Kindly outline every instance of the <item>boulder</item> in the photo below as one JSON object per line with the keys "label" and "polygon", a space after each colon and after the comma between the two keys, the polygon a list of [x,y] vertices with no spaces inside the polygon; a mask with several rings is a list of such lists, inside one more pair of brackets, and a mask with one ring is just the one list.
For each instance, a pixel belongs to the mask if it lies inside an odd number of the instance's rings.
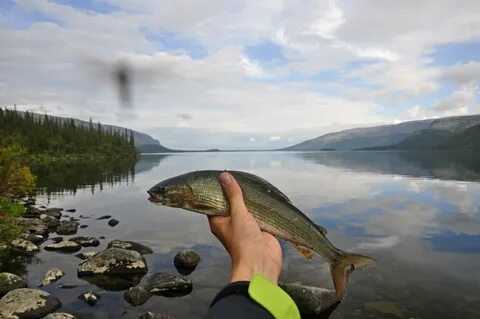
{"label": "boulder", "polygon": [[2,272],[1,274],[0,272],[0,297],[4,296],[7,293],[12,290],[20,288],[24,288],[27,287],[26,281],[21,277],[17,275],[10,273],[6,272]]}
{"label": "boulder", "polygon": [[168,297],[177,297],[187,295],[192,291],[193,286],[191,280],[181,276],[172,273],[164,272],[160,272],[155,274],[148,278],[145,285],[145,289],[151,293],[157,295]]}
{"label": "boulder", "polygon": [[59,279],[65,275],[63,271],[58,268],[53,268],[49,270],[48,270],[44,276],[41,282],[41,285],[39,286],[46,286],[53,282],[57,281]]}
{"label": "boulder", "polygon": [[63,209],[61,208],[48,208],[45,210],[45,214],[56,218],[59,219],[61,218]]}
{"label": "boulder", "polygon": [[73,315],[68,313],[62,313],[58,312],[56,313],[52,313],[43,318],[44,319],[75,319],[78,318]]}
{"label": "boulder", "polygon": [[35,244],[35,245],[39,245],[43,243],[46,239],[47,238],[41,235],[38,235],[30,233],[24,233],[20,235],[19,238],[27,240]]}
{"label": "boulder", "polygon": [[316,317],[328,310],[340,302],[338,299],[334,290],[317,287],[307,286],[299,284],[280,284],[281,288],[288,293],[295,302],[303,317],[304,316],[311,316]]}
{"label": "boulder", "polygon": [[147,265],[145,260],[140,253],[135,251],[117,248],[109,248],[80,263],[78,267],[78,276],[91,275],[120,275],[139,274],[143,274],[147,272]]}
{"label": "boulder", "polygon": [[25,232],[38,235],[46,236],[49,232],[48,227],[43,221],[38,218],[25,218],[21,217],[16,219],[16,223],[24,228]]}
{"label": "boulder", "polygon": [[108,248],[119,248],[137,251],[139,253],[143,255],[153,253],[152,249],[142,244],[130,241],[113,240],[108,244]]}
{"label": "boulder", "polygon": [[132,287],[127,290],[124,294],[124,298],[127,302],[133,306],[137,306],[142,305],[149,300],[152,295],[152,294],[143,287],[141,286],[135,286],[137,287]]}
{"label": "boulder", "polygon": [[108,223],[109,226],[114,227],[119,224],[119,221],[115,219],[113,219],[113,218],[109,220]]}
{"label": "boulder", "polygon": [[58,226],[56,230],[57,234],[62,235],[72,235],[77,233],[78,229],[79,223],[74,221],[61,221],[59,226]]}
{"label": "boulder", "polygon": [[200,257],[195,251],[191,250],[185,250],[176,254],[175,258],[174,259],[174,264],[180,274],[185,275],[187,275],[191,273],[196,267],[200,261],[201,259]]}
{"label": "boulder", "polygon": [[75,257],[79,258],[83,260],[85,260],[96,255],[99,252],[91,251],[86,251],[75,255]]}
{"label": "boulder", "polygon": [[95,247],[99,246],[100,243],[99,240],[93,237],[79,236],[78,237],[74,237],[69,239],[71,241],[75,242],[83,247]]}
{"label": "boulder", "polygon": [[60,300],[54,296],[44,291],[36,289],[20,288],[21,289],[16,289],[9,292],[0,299],[0,317],[13,318],[25,319],[36,318],[41,318],[53,312],[61,306]]}
{"label": "boulder", "polygon": [[144,312],[146,313],[142,313],[139,317],[139,319],[174,319],[176,318],[172,316],[167,314],[161,314],[149,312]]}
{"label": "boulder", "polygon": [[69,240],[65,240],[58,243],[49,244],[45,246],[44,247],[45,250],[50,251],[56,251],[60,252],[71,253],[79,251],[81,249],[81,245],[73,241]]}
{"label": "boulder", "polygon": [[60,225],[60,221],[56,217],[45,214],[41,214],[39,217],[39,219],[43,221],[47,226],[50,229],[54,229]]}
{"label": "boulder", "polygon": [[17,251],[28,255],[32,255],[37,252],[39,251],[39,247],[30,241],[23,239],[19,238],[12,241],[11,244],[12,248]]}
{"label": "boulder", "polygon": [[88,305],[93,306],[99,301],[100,298],[101,297],[93,292],[89,291],[84,293],[79,296],[79,299],[83,301],[88,304]]}
{"label": "boulder", "polygon": [[88,283],[93,285],[104,290],[113,291],[124,291],[130,288],[138,285],[141,281],[143,274],[135,274],[131,275],[96,275],[82,276],[81,279],[87,281]]}

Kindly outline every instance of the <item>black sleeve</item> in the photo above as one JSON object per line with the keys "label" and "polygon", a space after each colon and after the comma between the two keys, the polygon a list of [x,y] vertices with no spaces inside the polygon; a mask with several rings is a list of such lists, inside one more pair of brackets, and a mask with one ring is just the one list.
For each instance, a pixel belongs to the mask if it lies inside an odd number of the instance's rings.
{"label": "black sleeve", "polygon": [[265,309],[250,298],[248,294],[248,288],[249,282],[244,281],[229,284],[219,292],[212,302],[209,310],[205,319],[242,319],[246,318],[259,319],[274,319],[272,315]]}

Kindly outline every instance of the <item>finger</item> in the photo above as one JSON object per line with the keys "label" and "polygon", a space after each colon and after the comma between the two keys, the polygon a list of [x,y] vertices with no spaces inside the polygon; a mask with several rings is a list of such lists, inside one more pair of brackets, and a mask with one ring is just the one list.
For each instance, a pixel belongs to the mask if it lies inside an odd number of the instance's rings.
{"label": "finger", "polygon": [[245,205],[243,197],[242,191],[239,184],[231,174],[227,172],[222,172],[219,177],[219,180],[230,206],[230,213],[232,216],[242,214],[247,214],[248,212]]}
{"label": "finger", "polygon": [[224,233],[225,233],[226,229],[227,228],[230,221],[230,217],[220,216],[207,216],[208,218],[209,225],[212,233],[216,234],[214,235],[218,235]]}

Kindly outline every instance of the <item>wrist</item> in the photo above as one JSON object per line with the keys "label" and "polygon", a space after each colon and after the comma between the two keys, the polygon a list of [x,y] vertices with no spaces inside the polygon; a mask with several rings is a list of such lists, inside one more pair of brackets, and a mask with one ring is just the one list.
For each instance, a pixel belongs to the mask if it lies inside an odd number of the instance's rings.
{"label": "wrist", "polygon": [[246,281],[250,281],[256,275],[260,275],[276,285],[278,284],[278,275],[275,273],[266,271],[263,269],[259,269],[253,266],[249,267],[250,266],[239,266],[237,267],[233,267],[231,273],[230,282]]}

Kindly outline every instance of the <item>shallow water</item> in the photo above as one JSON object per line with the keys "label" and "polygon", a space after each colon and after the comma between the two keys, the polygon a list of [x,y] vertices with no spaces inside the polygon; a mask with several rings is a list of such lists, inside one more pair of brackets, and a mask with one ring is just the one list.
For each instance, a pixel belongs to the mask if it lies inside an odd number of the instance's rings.
{"label": "shallow water", "polygon": [[[133,307],[124,301],[122,291],[107,291],[76,277],[76,266],[81,261],[72,255],[41,251],[26,267],[26,275],[31,286],[36,285],[47,269],[57,265],[68,274],[59,281],[45,288],[60,298],[63,304],[63,310],[76,313],[87,318],[134,318],[143,311],[168,313],[180,318],[202,318],[212,298],[227,281],[229,268],[228,256],[210,233],[204,216],[177,209],[156,206],[147,201],[147,189],[164,178],[197,169],[232,169],[248,171],[264,177],[285,192],[298,207],[317,223],[327,228],[329,238],[340,248],[373,256],[379,261],[374,268],[356,272],[352,275],[347,297],[330,318],[480,318],[480,162],[470,154],[427,154],[376,152],[320,152],[316,153],[278,152],[238,152],[232,153],[198,153],[162,155],[144,155],[136,165],[134,174],[130,172],[103,185],[75,185],[74,192],[54,186],[55,193],[39,196],[38,201],[50,207],[77,208],[77,213],[66,213],[74,216],[83,215],[92,217],[81,221],[89,227],[79,230],[79,235],[105,236],[102,246],[83,250],[100,250],[112,239],[134,240],[150,246],[156,253],[146,256],[150,273],[161,271],[175,271],[172,260],[176,252],[187,247],[195,248],[203,259],[191,276],[195,288],[189,296],[174,298],[154,297],[141,307]],[[319,257],[307,262],[288,243],[283,245],[285,256],[283,281],[331,287],[327,267]],[[103,298],[92,308],[76,298],[87,289],[99,292]],[[113,228],[95,218],[108,213],[121,222]],[[80,286],[73,289],[59,289],[58,284],[74,284]]]}

